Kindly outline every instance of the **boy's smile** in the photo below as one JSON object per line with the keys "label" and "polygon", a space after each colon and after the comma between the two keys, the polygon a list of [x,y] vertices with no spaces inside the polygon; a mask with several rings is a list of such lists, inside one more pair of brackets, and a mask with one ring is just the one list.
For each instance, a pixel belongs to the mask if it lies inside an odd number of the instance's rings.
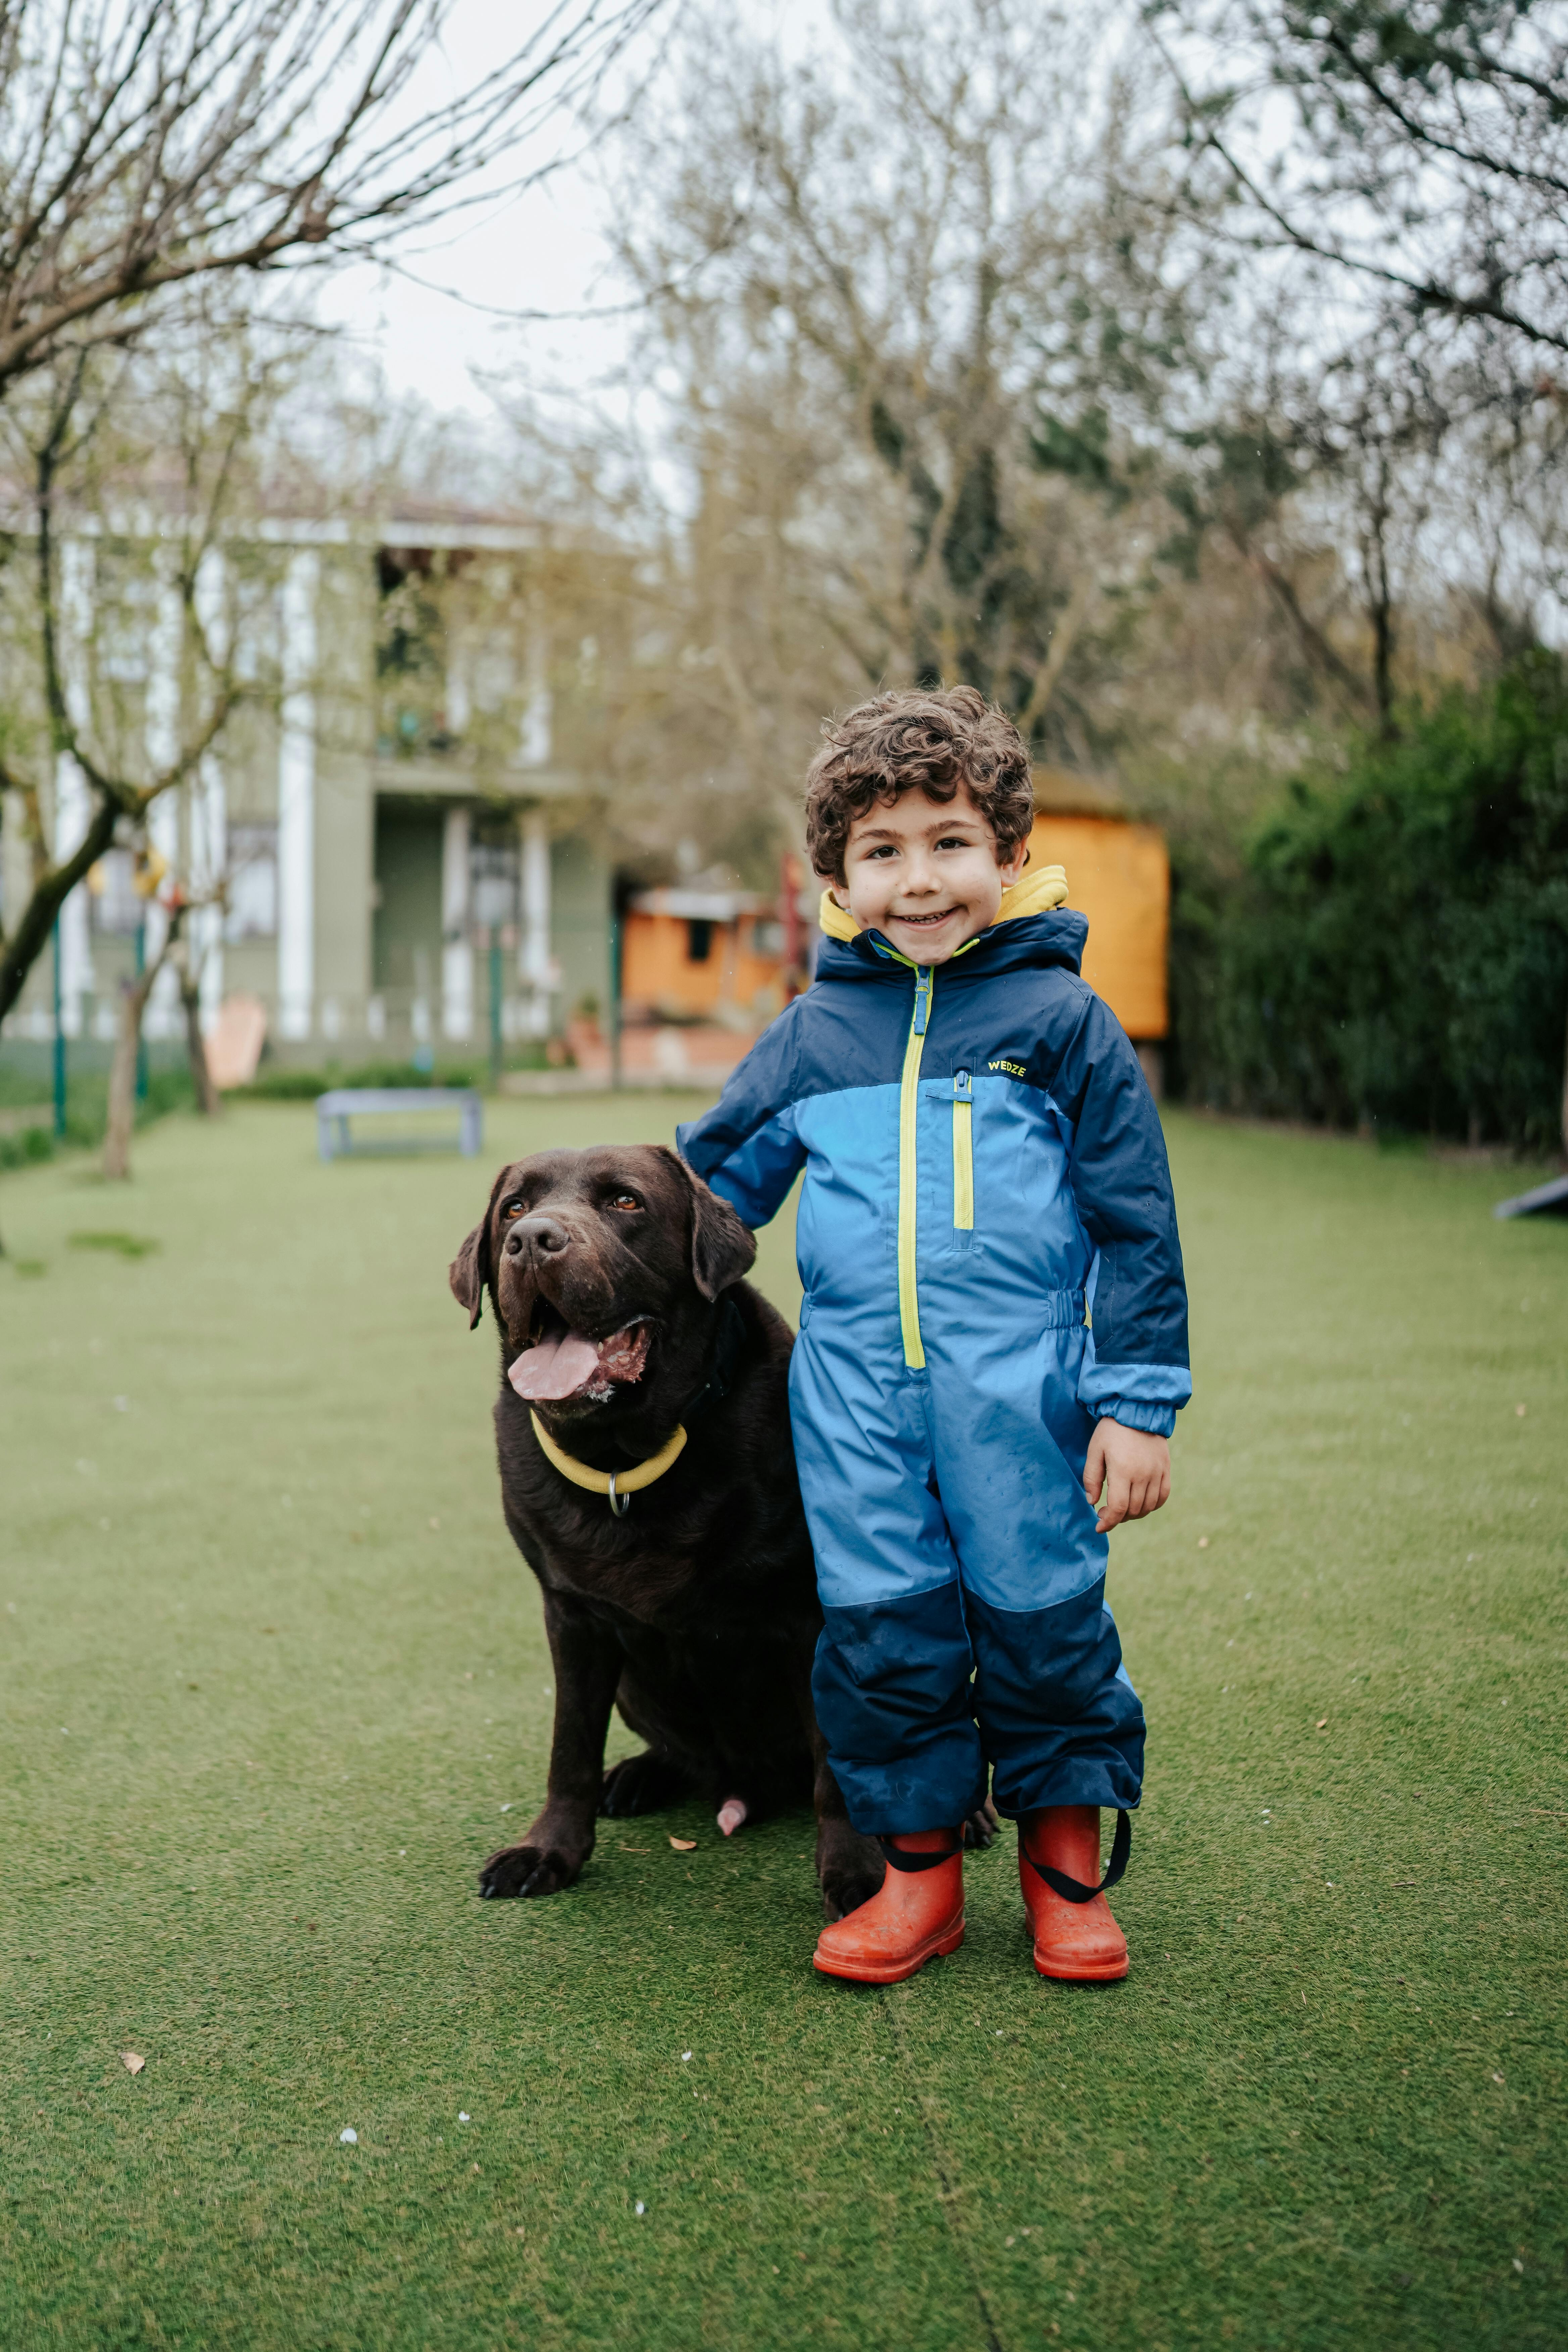
{"label": "boy's smile", "polygon": [[851,824],[844,853],[845,883],[832,886],[834,898],[862,929],[879,931],[898,951],[923,966],[943,962],[995,920],[1003,890],[1018,878],[1026,851],[1021,844],[1006,864],[999,863],[994,835],[966,788],[961,785],[951,801],[937,803],[918,789],[906,792],[892,804],[877,803]]}

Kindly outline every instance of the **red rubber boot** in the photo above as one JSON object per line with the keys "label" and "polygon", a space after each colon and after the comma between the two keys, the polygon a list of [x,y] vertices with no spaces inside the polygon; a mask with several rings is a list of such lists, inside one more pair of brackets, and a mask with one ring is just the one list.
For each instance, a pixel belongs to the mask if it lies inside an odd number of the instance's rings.
{"label": "red rubber boot", "polygon": [[[1110,1912],[1102,1889],[1120,1881],[1131,1842],[1130,1816],[1121,1812],[1109,1868],[1101,1878],[1100,1856],[1100,1808],[1084,1804],[1046,1808],[1019,1822],[1019,1872],[1025,1905],[1033,1938],[1035,1968],[1042,1976],[1067,1981],[1115,1981],[1127,1976],[1129,1965],[1127,1942]],[[1042,1874],[1047,1871],[1074,1891],[1066,1895]]]}
{"label": "red rubber boot", "polygon": [[931,1957],[950,1955],[963,1940],[964,1920],[961,1831],[939,1830],[881,1839],[889,1864],[882,1888],[870,1900],[822,1931],[813,1965],[823,1974],[861,1983],[891,1984],[913,1976]]}

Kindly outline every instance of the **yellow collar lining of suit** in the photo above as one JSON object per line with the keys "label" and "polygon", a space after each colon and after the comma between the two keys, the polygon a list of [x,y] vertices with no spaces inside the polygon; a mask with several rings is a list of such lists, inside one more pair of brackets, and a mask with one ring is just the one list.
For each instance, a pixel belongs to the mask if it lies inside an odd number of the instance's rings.
{"label": "yellow collar lining of suit", "polygon": [[580,1488],[607,1496],[612,1512],[622,1517],[632,1495],[652,1485],[672,1466],[688,1443],[686,1428],[679,1424],[658,1454],[626,1471],[603,1472],[584,1464],[560,1447],[550,1436],[531,1407],[530,1415],[533,1432],[547,1459],[559,1473]]}
{"label": "yellow collar lining of suit", "polygon": [[[1026,874],[1003,891],[996,924],[1037,914],[1062,905],[1069,895],[1065,867],[1053,864]],[[860,928],[847,912],[839,907],[829,887],[823,890],[819,913],[819,928],[829,937],[847,943],[859,935]]]}

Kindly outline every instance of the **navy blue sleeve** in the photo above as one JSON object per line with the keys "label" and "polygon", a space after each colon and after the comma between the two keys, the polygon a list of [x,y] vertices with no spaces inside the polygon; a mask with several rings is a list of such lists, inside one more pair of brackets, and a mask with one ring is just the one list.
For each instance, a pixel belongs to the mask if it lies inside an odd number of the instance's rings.
{"label": "navy blue sleeve", "polygon": [[677,1127],[677,1148],[689,1165],[735,1208],[746,1225],[753,1230],[770,1222],[782,1204],[806,1156],[795,1129],[794,1079],[799,999],[767,1028],[729,1077],[718,1103],[698,1120]]}
{"label": "navy blue sleeve", "polygon": [[1167,1413],[1191,1397],[1185,1286],[1167,1153],[1156,1108],[1131,1043],[1108,1007],[1088,990],[1050,1080],[1051,1098],[1071,1124],[1070,1180],[1079,1218],[1097,1254],[1089,1281],[1089,1328],[1079,1390],[1087,1409],[1168,1434]]}

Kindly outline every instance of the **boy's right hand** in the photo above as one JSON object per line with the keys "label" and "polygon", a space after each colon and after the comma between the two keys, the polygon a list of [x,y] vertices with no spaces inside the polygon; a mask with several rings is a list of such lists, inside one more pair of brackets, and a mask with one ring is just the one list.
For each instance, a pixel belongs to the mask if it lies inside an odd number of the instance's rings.
{"label": "boy's right hand", "polygon": [[1089,1443],[1083,1476],[1084,1494],[1091,1506],[1099,1506],[1096,1531],[1102,1534],[1127,1520],[1149,1516],[1169,1499],[1172,1486],[1168,1440],[1133,1430],[1109,1417],[1099,1421]]}

